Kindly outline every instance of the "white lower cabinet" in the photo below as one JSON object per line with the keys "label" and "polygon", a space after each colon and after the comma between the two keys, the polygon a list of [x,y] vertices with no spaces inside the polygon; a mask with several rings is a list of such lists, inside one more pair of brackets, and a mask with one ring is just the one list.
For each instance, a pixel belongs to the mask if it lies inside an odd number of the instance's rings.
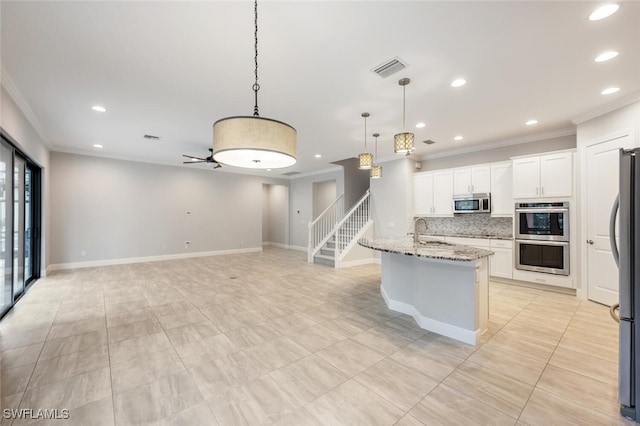
{"label": "white lower cabinet", "polygon": [[464,245],[493,251],[494,255],[489,258],[489,264],[490,276],[512,279],[514,266],[513,255],[513,240],[493,240],[478,238],[454,237],[446,237],[445,241],[451,243]]}
{"label": "white lower cabinet", "polygon": [[510,240],[490,240],[490,248],[495,254],[491,257],[490,268],[490,276],[512,279],[514,266],[513,255],[513,242]]}

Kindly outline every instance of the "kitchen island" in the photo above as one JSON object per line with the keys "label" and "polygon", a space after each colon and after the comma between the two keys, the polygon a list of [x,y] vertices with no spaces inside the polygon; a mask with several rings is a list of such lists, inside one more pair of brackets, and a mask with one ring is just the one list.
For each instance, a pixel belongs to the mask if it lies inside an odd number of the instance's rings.
{"label": "kitchen island", "polygon": [[359,245],[381,252],[381,293],[389,309],[412,316],[421,328],[473,345],[477,344],[482,333],[487,330],[488,316],[488,257],[494,253],[486,250],[429,239],[420,239],[416,244],[412,237],[361,239]]}

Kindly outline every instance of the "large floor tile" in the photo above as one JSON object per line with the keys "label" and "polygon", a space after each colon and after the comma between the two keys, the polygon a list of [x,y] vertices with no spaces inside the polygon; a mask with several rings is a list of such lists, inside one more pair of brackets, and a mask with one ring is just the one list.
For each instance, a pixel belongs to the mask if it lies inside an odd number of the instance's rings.
{"label": "large floor tile", "polygon": [[422,373],[412,368],[389,359],[384,359],[356,376],[355,380],[367,387],[405,411],[410,409],[434,388],[439,382]]}
{"label": "large floor tile", "polygon": [[306,349],[296,343],[288,337],[280,337],[269,342],[247,348],[245,351],[248,355],[258,359],[268,370],[272,370],[280,368],[310,354]]}
{"label": "large floor tile", "polygon": [[150,383],[154,382],[166,376],[169,376],[185,370],[184,364],[173,348],[170,348],[147,354],[141,357],[123,361],[122,363],[111,363],[111,373],[113,392],[115,394],[119,393]]}
{"label": "large floor tile", "polygon": [[330,347],[315,353],[316,355],[328,362],[338,369],[348,377],[352,377],[376,363],[385,358],[384,354],[361,344],[352,339],[348,339],[339,342]]}
{"label": "large floor tile", "polygon": [[405,412],[374,392],[354,380],[350,380],[312,402],[305,407],[321,424],[329,426],[334,425],[391,425],[401,418]]}
{"label": "large floor tile", "polygon": [[514,418],[519,416],[527,401],[533,389],[533,385],[529,385],[489,369],[477,366],[470,362],[465,362],[443,381],[444,384],[458,392],[463,393]]}
{"label": "large floor tile", "polygon": [[412,409],[409,414],[426,425],[448,425],[452,426],[465,425],[475,425],[479,426],[490,425],[515,425],[516,419],[465,394],[457,391],[445,385],[441,384]]}
{"label": "large floor tile", "polygon": [[322,324],[317,324],[301,330],[289,336],[291,340],[303,347],[310,352],[317,352],[347,338],[346,336],[329,328],[326,327]]}
{"label": "large floor tile", "polygon": [[439,352],[428,345],[413,343],[398,351],[390,356],[391,359],[414,369],[438,381],[441,381],[457,368],[464,360],[453,356],[443,356]]}

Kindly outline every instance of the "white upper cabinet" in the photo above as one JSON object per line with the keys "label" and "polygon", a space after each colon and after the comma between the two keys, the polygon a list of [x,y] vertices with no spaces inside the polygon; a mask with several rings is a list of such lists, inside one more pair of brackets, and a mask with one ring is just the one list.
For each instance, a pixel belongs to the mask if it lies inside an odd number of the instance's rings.
{"label": "white upper cabinet", "polygon": [[453,174],[452,170],[439,170],[439,171],[419,173],[414,174],[414,215],[423,216],[443,216],[452,214],[453,180]]}
{"label": "white upper cabinet", "polygon": [[513,190],[512,165],[510,161],[491,165],[491,191],[491,215],[513,215],[514,213]]}
{"label": "white upper cabinet", "polygon": [[569,197],[572,195],[573,177],[573,152],[561,152],[527,157],[522,157],[513,159],[513,198],[536,198],[559,197]]}
{"label": "white upper cabinet", "polygon": [[573,179],[573,154],[570,152],[562,152],[564,153],[542,155],[540,158],[540,166],[541,172],[540,176],[541,194],[542,197],[563,197],[572,195]]}
{"label": "white upper cabinet", "polygon": [[469,167],[454,169],[454,189],[454,194],[479,193],[488,193],[491,189],[491,175],[489,166],[479,166],[475,167]]}
{"label": "white upper cabinet", "polygon": [[414,214],[418,216],[430,214],[433,210],[433,173],[416,173],[414,176],[414,186],[413,190],[414,194]]}

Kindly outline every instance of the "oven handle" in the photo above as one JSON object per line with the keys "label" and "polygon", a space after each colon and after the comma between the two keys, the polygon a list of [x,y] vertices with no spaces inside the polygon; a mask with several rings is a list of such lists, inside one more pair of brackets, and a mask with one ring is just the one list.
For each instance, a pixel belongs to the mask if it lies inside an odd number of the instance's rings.
{"label": "oven handle", "polygon": [[542,240],[528,239],[526,240],[516,240],[516,243],[525,244],[541,245],[558,246],[568,246],[570,243],[566,241],[554,241]]}
{"label": "oven handle", "polygon": [[569,209],[565,208],[556,208],[546,209],[548,208],[540,209],[525,208],[523,209],[517,208],[515,209],[516,213],[568,213]]}

